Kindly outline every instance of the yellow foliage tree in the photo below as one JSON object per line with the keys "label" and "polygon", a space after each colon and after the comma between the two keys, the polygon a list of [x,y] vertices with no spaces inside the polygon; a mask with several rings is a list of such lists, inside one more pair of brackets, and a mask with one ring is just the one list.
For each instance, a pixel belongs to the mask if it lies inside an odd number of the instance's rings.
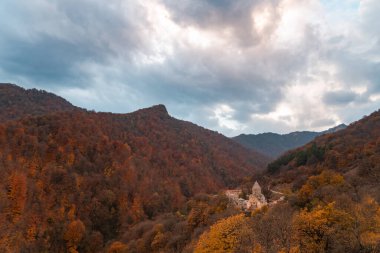
{"label": "yellow foliage tree", "polygon": [[342,175],[332,171],[326,170],[321,173],[321,174],[314,176],[309,177],[307,181],[302,187],[298,193],[298,199],[303,203],[309,201],[310,201],[316,190],[328,185],[333,186],[340,186],[344,184],[344,179]]}
{"label": "yellow foliage tree", "polygon": [[353,218],[349,214],[334,207],[334,202],[322,207],[320,206],[311,211],[303,210],[294,218],[294,224],[298,239],[301,252],[309,252],[311,253],[316,252],[320,253],[325,252],[345,252],[345,249],[351,249],[353,246]]}
{"label": "yellow foliage tree", "polygon": [[370,252],[376,252],[380,251],[380,207],[378,203],[374,199],[370,197],[366,197],[362,202],[356,205],[354,209],[355,225],[355,234],[358,241],[362,250],[366,250]]}
{"label": "yellow foliage tree", "polygon": [[[232,252],[236,252],[244,246],[244,242],[250,238],[252,238],[252,232],[248,225],[248,219],[242,214],[234,216],[222,220],[211,226],[210,231],[204,233],[200,237],[195,249],[194,253],[225,252],[225,253]],[[251,248],[254,243],[248,242]]]}

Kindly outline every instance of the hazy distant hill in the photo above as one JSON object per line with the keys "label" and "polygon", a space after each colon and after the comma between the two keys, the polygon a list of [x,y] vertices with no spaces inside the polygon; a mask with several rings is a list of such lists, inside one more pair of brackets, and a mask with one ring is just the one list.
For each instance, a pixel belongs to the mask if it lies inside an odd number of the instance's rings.
{"label": "hazy distant hill", "polygon": [[246,147],[257,151],[270,157],[276,158],[282,154],[287,151],[304,145],[312,140],[316,137],[327,133],[331,133],[346,128],[347,126],[343,124],[340,125],[322,132],[312,132],[310,131],[294,132],[287,134],[266,133],[258,134],[242,134],[232,138],[236,141]]}
{"label": "hazy distant hill", "polygon": [[31,116],[44,115],[50,113],[64,111],[70,111],[78,108],[74,106],[64,99],[56,95],[42,90],[32,89],[25,89],[21,87],[11,84],[5,83],[0,83],[0,122],[17,119],[27,116]]}
{"label": "hazy distant hill", "polygon": [[166,212],[173,213],[184,207],[186,202],[195,195],[202,193],[214,194],[225,188],[237,186],[244,177],[251,176],[265,168],[267,161],[265,157],[244,147],[223,135],[203,128],[189,122],[178,120],[170,116],[164,106],[160,105],[126,114],[98,113],[81,110],[72,110],[73,106],[61,98],[45,92],[33,90],[29,91],[15,86],[5,85],[0,87],[1,113],[2,119],[16,119],[0,124],[0,239],[0,248],[8,252],[65,252],[67,231],[73,226],[75,230],[82,231],[85,227],[86,235],[79,247],[79,252],[94,252],[88,248],[99,250],[128,231],[128,227]]}

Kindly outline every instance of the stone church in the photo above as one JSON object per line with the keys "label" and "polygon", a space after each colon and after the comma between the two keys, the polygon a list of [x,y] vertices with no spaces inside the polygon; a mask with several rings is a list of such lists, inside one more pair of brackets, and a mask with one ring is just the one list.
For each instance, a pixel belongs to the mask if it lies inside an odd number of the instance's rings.
{"label": "stone church", "polygon": [[247,209],[255,209],[260,208],[266,205],[267,205],[267,201],[265,197],[262,193],[261,188],[257,181],[256,181],[253,186],[252,189],[252,195],[251,193],[248,197],[247,205]]}
{"label": "stone church", "polygon": [[242,195],[242,191],[241,189],[235,190],[227,190],[225,193],[226,195],[233,204],[238,207],[244,210],[254,210],[262,207],[268,205],[267,201],[265,197],[262,193],[261,188],[257,181],[253,184],[252,190],[252,194],[248,195],[248,199],[244,199],[240,197]]}

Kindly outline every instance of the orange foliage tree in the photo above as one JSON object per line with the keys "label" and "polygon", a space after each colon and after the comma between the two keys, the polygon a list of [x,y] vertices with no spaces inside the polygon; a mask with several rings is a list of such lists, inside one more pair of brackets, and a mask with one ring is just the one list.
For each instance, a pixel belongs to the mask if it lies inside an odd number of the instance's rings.
{"label": "orange foliage tree", "polygon": [[71,253],[78,253],[77,248],[79,244],[83,238],[85,231],[85,227],[82,221],[78,219],[79,220],[72,221],[67,227],[64,236],[65,241],[66,239],[68,251]]}

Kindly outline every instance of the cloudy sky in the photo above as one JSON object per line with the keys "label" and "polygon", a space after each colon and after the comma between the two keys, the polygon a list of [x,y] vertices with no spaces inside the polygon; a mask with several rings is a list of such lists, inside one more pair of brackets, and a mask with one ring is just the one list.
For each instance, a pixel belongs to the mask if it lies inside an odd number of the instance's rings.
{"label": "cloudy sky", "polygon": [[283,133],[298,130],[322,130],[343,122],[349,123],[380,108],[380,0],[124,0],[0,0],[0,82],[11,82],[27,88],[35,87],[57,93],[76,105],[99,111],[127,112],[157,104],[165,104],[170,114],[231,136],[241,133],[255,133],[271,131]]}

